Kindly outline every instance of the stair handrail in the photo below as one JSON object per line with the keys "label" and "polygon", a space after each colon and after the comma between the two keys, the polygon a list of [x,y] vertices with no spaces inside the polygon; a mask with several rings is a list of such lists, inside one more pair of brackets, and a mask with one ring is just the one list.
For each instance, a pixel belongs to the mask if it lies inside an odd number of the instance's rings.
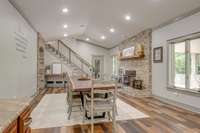
{"label": "stair handrail", "polygon": [[59,40],[58,41],[58,46],[60,44],[67,48],[68,50],[69,48],[69,51],[73,53],[79,60],[87,66],[92,69],[93,67],[90,63],[83,58],[77,53],[64,43],[63,41]]}

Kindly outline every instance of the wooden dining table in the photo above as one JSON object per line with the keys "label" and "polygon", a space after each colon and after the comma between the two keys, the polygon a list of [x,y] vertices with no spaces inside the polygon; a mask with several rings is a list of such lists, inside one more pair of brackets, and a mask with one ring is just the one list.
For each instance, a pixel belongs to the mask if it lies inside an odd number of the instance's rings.
{"label": "wooden dining table", "polygon": [[[92,80],[88,79],[89,80],[79,80],[79,78],[74,76],[70,76],[69,79],[70,77],[70,81],[72,85],[72,88],[71,89],[75,92],[87,92],[91,90],[92,86]],[[111,89],[115,89],[115,84],[113,83],[95,83],[94,88],[95,89],[100,89],[104,90]]]}
{"label": "wooden dining table", "polygon": [[[72,91],[75,92],[80,92],[81,97],[82,105],[84,105],[83,98],[84,100],[84,93],[86,92],[90,92],[92,87],[92,81],[91,79],[85,80],[80,80],[78,77],[74,76],[70,76],[69,78],[72,86],[71,87]],[[95,89],[102,90],[115,89],[115,84],[113,83],[95,83],[94,88]],[[94,118],[104,118],[105,116],[105,111],[102,115],[94,116]],[[88,114],[85,114],[88,119],[89,119],[91,118],[86,115]],[[105,95],[105,99],[107,96],[108,95]]]}

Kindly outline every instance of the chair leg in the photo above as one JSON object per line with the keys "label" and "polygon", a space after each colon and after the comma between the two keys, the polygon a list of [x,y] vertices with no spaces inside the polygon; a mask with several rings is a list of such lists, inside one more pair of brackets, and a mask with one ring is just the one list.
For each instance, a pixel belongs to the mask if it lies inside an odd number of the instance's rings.
{"label": "chair leg", "polygon": [[118,115],[118,111],[116,103],[115,105],[115,111],[116,115]]}
{"label": "chair leg", "polygon": [[91,115],[91,133],[94,133],[94,115],[92,110]]}
{"label": "chair leg", "polygon": [[116,116],[115,106],[113,106],[112,113],[112,117],[113,129],[113,133],[116,133],[116,121],[115,114]]}
{"label": "chair leg", "polygon": [[85,123],[85,115],[86,113],[85,106],[86,102],[84,97],[83,102],[83,123]]}
{"label": "chair leg", "polygon": [[72,107],[73,105],[72,106],[73,102],[72,96],[69,101],[69,105],[68,112],[69,113],[68,116],[68,121],[70,119],[72,111]]}
{"label": "chair leg", "polygon": [[68,116],[68,120],[70,120],[72,111],[72,106],[71,108],[70,106],[69,110],[68,114],[69,112]]}
{"label": "chair leg", "polygon": [[84,110],[82,106],[80,106],[80,111],[83,112]]}
{"label": "chair leg", "polygon": [[69,92],[67,92],[67,99],[66,97],[68,103],[69,101]]}
{"label": "chair leg", "polygon": [[69,90],[67,90],[66,102],[68,105],[68,111],[67,111],[69,114],[69,108],[70,104],[69,106],[70,102],[70,97]]}
{"label": "chair leg", "polygon": [[111,120],[111,113],[109,112],[107,112],[109,120]]}
{"label": "chair leg", "polygon": [[65,101],[66,99],[66,107],[68,107],[67,104],[69,104],[68,100],[68,96],[67,95]]}
{"label": "chair leg", "polygon": [[70,107],[68,107],[67,113],[71,112],[70,111]]}
{"label": "chair leg", "polygon": [[83,113],[83,117],[82,120],[84,124],[85,122],[85,110]]}
{"label": "chair leg", "polygon": [[94,123],[92,121],[91,126],[91,133],[94,133]]}
{"label": "chair leg", "polygon": [[71,107],[72,107],[71,102],[68,102],[69,106],[68,104],[68,108],[67,113],[70,113]]}

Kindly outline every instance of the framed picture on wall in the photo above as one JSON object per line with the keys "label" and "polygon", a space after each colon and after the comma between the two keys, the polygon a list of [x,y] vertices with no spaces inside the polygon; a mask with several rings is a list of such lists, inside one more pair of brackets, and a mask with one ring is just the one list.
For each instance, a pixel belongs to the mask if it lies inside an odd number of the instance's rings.
{"label": "framed picture on wall", "polygon": [[131,47],[123,49],[122,54],[123,58],[124,57],[134,56],[134,53],[135,47]]}
{"label": "framed picture on wall", "polygon": [[163,47],[157,47],[153,49],[153,62],[155,63],[159,63],[163,62]]}

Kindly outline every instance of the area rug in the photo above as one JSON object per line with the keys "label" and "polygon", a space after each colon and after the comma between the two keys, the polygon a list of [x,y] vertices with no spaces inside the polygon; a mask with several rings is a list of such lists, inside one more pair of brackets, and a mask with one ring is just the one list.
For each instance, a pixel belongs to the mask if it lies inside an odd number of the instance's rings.
{"label": "area rug", "polygon": [[[74,109],[75,111],[76,112],[72,112],[71,119],[69,120],[66,118],[68,117],[67,110],[68,106],[67,108],[65,97],[66,99],[66,94],[64,93],[62,94],[46,94],[37,106],[33,111],[31,115],[33,121],[32,122],[31,127],[32,129],[45,128],[56,127],[67,126],[78,125],[83,124],[82,117],[82,113],[79,108]],[[119,99],[117,99],[117,105],[118,115],[116,116],[116,120],[119,121],[129,120],[134,119],[136,119],[150,117],[133,107]],[[103,120],[105,122],[109,120]]]}

